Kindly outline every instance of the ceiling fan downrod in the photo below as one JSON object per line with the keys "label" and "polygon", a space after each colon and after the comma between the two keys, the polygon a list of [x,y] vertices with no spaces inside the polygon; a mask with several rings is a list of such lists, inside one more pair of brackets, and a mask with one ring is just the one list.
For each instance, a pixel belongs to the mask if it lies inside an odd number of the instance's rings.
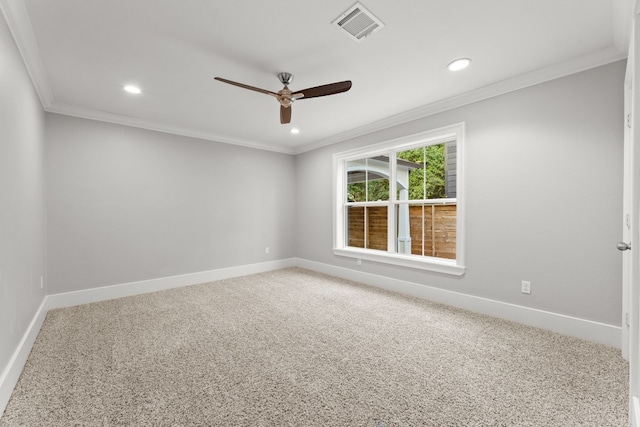
{"label": "ceiling fan downrod", "polygon": [[277,75],[280,81],[283,85],[288,86],[291,82],[293,78],[293,75],[289,73],[285,72],[282,72]]}

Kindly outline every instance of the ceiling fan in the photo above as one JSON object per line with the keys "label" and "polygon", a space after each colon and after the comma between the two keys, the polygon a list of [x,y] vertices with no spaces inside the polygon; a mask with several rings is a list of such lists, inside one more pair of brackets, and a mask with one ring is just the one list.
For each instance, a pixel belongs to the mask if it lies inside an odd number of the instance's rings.
{"label": "ceiling fan", "polygon": [[292,92],[288,87],[293,78],[292,74],[284,72],[278,74],[278,78],[284,86],[280,91],[274,92],[236,82],[219,77],[215,77],[216,80],[236,86],[273,96],[277,99],[280,104],[280,120],[281,124],[288,124],[291,120],[291,106],[294,101],[299,100],[335,94],[348,91],[352,85],[350,80],[313,87],[299,91]]}

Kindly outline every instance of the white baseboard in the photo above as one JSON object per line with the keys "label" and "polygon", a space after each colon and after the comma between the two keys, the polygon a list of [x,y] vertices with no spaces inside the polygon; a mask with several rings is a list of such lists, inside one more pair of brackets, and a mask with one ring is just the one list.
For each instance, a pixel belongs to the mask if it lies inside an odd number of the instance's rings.
{"label": "white baseboard", "polygon": [[140,281],[76,291],[47,295],[47,309],[52,309],[103,301],[146,293],[153,292],[219,280],[264,272],[296,266],[295,258],[219,269],[207,271]]}
{"label": "white baseboard", "polygon": [[640,402],[636,396],[631,396],[630,400],[629,411],[629,426],[636,427],[640,427]]}
{"label": "white baseboard", "polygon": [[296,266],[318,272],[342,278],[444,304],[544,329],[615,347],[621,348],[622,331],[620,327],[550,312],[484,298],[387,277],[298,258]]}
{"label": "white baseboard", "polygon": [[47,313],[46,302],[46,296],[35,314],[26,331],[3,372],[0,378],[0,415],[1,417],[8,403],[33,346]]}

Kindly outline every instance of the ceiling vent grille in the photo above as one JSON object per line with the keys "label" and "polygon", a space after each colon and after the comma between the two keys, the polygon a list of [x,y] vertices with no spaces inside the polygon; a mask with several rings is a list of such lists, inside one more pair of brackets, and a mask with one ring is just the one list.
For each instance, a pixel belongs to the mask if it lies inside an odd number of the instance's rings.
{"label": "ceiling vent grille", "polygon": [[356,3],[331,23],[345,31],[348,36],[357,42],[360,42],[377,30],[381,29],[384,25],[381,21],[359,3]]}

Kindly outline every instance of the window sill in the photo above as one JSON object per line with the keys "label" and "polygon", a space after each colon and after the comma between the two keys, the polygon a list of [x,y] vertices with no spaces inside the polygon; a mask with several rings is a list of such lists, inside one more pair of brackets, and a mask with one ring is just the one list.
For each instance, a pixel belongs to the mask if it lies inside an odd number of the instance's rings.
{"label": "window sill", "polygon": [[457,264],[455,260],[443,259],[431,257],[420,257],[397,254],[392,254],[381,251],[376,251],[363,249],[345,248],[334,248],[333,252],[335,255],[366,260],[371,261],[399,266],[412,268],[457,276],[465,275],[466,267]]}

